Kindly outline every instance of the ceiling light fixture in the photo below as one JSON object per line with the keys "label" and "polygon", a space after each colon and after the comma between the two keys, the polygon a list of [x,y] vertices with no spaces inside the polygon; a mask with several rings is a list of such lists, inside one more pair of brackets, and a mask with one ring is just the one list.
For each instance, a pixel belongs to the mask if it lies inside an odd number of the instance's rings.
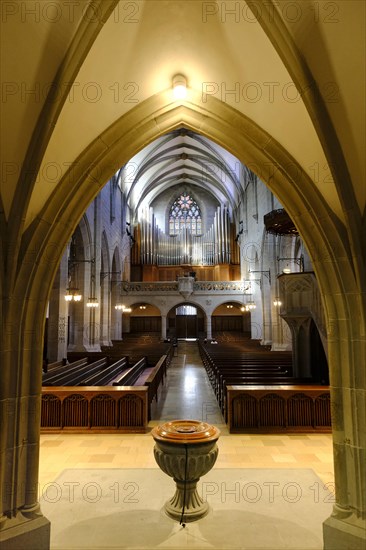
{"label": "ceiling light fixture", "polygon": [[178,100],[182,100],[186,98],[187,94],[187,81],[184,75],[180,74],[178,74],[173,77],[172,83],[173,85],[173,94],[175,99]]}

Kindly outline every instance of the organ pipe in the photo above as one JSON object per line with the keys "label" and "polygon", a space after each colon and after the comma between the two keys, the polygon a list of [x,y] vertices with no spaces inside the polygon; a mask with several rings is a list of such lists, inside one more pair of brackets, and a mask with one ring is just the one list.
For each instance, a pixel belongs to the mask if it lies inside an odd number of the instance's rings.
{"label": "organ pipe", "polygon": [[221,263],[229,263],[232,255],[234,262],[238,255],[236,249],[231,254],[231,249],[233,245],[232,227],[230,223],[228,206],[219,206],[215,212],[212,225],[202,236],[193,235],[188,227],[183,227],[176,236],[167,235],[157,224],[156,218],[151,207],[144,209],[142,219],[136,231],[138,238],[138,246],[135,251],[136,261],[139,253],[141,264],[160,265],[200,264],[207,265],[213,265]]}

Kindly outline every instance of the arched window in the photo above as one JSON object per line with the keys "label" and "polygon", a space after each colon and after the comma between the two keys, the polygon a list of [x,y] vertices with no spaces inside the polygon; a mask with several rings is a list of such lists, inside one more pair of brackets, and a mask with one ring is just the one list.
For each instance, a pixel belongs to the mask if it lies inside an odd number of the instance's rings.
{"label": "arched window", "polygon": [[192,315],[197,315],[197,309],[195,306],[187,305],[181,305],[176,308],[176,315],[181,315],[185,316]]}
{"label": "arched window", "polygon": [[184,192],[179,195],[170,208],[169,221],[169,235],[177,235],[184,228],[188,228],[193,235],[198,235],[202,234],[202,229],[201,212],[199,207],[195,200],[186,192]]}

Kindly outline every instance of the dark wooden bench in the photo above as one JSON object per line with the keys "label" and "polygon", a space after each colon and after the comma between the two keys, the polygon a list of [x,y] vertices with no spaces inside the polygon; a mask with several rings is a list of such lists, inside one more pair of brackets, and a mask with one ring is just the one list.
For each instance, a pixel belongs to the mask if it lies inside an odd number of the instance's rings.
{"label": "dark wooden bench", "polygon": [[148,387],[148,405],[149,409],[148,411],[148,415],[149,421],[151,418],[151,404],[154,399],[157,401],[158,399],[158,390],[160,383],[164,384],[164,377],[166,376],[168,359],[168,355],[163,355],[159,360],[152,371],[147,378],[144,385]]}
{"label": "dark wooden bench", "polygon": [[147,388],[143,386],[134,387],[92,386],[83,387],[75,386],[62,387],[42,387],[41,417],[41,431],[46,432],[56,432],[65,431],[77,433],[145,433],[147,425]]}
{"label": "dark wooden bench", "polygon": [[281,377],[271,377],[267,376],[266,378],[260,377],[248,377],[244,379],[243,377],[228,377],[222,380],[222,384],[217,395],[218,402],[226,420],[227,418],[227,386],[240,385],[244,387],[253,386],[265,386],[269,385],[278,387],[282,387],[290,385],[307,385],[311,384],[311,379],[307,378]]}
{"label": "dark wooden bench", "polygon": [[67,360],[68,359],[64,358],[62,360],[50,363],[47,363],[47,368],[48,370],[52,370],[59,367],[66,366],[67,364]]}
{"label": "dark wooden bench", "polygon": [[327,433],[331,432],[330,395],[328,386],[290,384],[286,386],[261,385],[243,386],[229,385],[227,389],[228,399],[228,422],[230,433],[265,433],[294,432],[313,432]]}
{"label": "dark wooden bench", "polygon": [[111,385],[116,386],[133,386],[136,381],[140,376],[143,371],[147,365],[147,361],[145,356],[144,358],[140,359],[136,364],[126,370],[125,372],[111,380]]}
{"label": "dark wooden bench", "polygon": [[122,341],[113,341],[113,347],[103,348],[105,354],[112,360],[116,360],[124,356],[128,356],[130,364],[134,364],[145,356],[149,367],[154,367],[155,365],[162,355],[169,354],[169,351],[172,346],[172,343],[163,343],[158,341],[130,340],[127,339]]}
{"label": "dark wooden bench", "polygon": [[62,360],[50,363],[49,364],[48,359],[44,359],[43,362],[43,372],[46,373],[59,367],[61,367],[66,366],[67,362],[67,360],[66,358],[62,359]]}
{"label": "dark wooden bench", "polygon": [[116,376],[120,376],[122,371],[124,372],[128,367],[128,363],[127,358],[124,357],[106,367],[102,370],[98,372],[91,373],[90,376],[84,377],[80,382],[74,385],[83,386],[105,386],[112,385],[113,381],[116,377]]}
{"label": "dark wooden bench", "polygon": [[108,361],[106,357],[98,360],[93,363],[88,363],[85,365],[76,367],[66,373],[60,374],[54,379],[47,380],[47,383],[43,385],[52,386],[74,386],[82,384],[84,380],[94,374],[98,373],[108,365]]}
{"label": "dark wooden bench", "polygon": [[49,385],[58,385],[57,382],[61,377],[67,373],[76,372],[76,370],[85,366],[89,364],[87,357],[84,357],[71,363],[64,366],[55,367],[52,371],[43,374],[42,379],[42,385],[46,386]]}
{"label": "dark wooden bench", "polygon": [[292,377],[292,357],[290,352],[272,352],[265,350],[243,351],[240,347],[240,343],[233,346],[224,344],[219,347],[200,344],[199,348],[202,360],[223,414],[227,416],[226,406],[227,402],[227,386],[235,384],[250,385],[265,385],[271,384],[275,386],[290,384],[308,384],[312,382],[308,379],[299,380]]}

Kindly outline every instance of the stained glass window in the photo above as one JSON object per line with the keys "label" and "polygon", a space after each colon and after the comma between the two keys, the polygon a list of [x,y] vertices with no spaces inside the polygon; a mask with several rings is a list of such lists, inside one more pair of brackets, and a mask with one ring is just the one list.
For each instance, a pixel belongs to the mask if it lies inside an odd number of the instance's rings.
{"label": "stained glass window", "polygon": [[184,192],[179,195],[170,208],[169,223],[169,235],[176,235],[184,228],[188,228],[193,235],[200,235],[202,231],[201,211],[197,203],[187,192]]}

